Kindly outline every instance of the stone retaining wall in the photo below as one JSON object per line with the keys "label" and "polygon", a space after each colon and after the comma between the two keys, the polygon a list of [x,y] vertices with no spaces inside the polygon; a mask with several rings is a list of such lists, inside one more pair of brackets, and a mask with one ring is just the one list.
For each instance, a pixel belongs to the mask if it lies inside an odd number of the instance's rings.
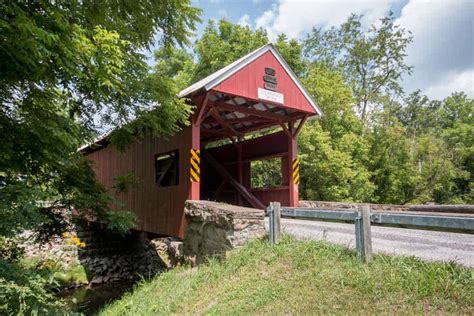
{"label": "stone retaining wall", "polygon": [[[187,222],[184,241],[171,237],[148,239],[145,233],[134,231],[123,237],[105,232],[93,223],[82,222],[71,226],[68,232],[68,238],[55,238],[47,245],[37,245],[26,234],[24,238],[31,241],[25,243],[27,250],[27,256],[53,260],[68,266],[79,264],[85,266],[90,284],[95,284],[144,277],[150,277],[166,269],[183,262],[194,264],[205,262],[208,256],[222,256],[230,249],[241,246],[250,240],[263,237],[265,233],[264,224],[264,211],[260,210],[207,201],[187,201],[185,208]],[[71,243],[71,239],[75,239],[79,244]]]}
{"label": "stone retaining wall", "polygon": [[187,223],[185,233],[183,248],[185,260],[193,265],[205,262],[207,257],[212,256],[222,257],[229,250],[241,246],[250,240],[260,238],[265,235],[264,222],[264,211],[256,209],[248,208],[210,201],[187,201],[185,205],[185,214]]}
{"label": "stone retaining wall", "polygon": [[149,278],[155,275],[164,269],[165,265],[153,244],[146,238],[145,234],[141,232],[133,231],[125,236],[120,236],[104,232],[93,224],[76,226],[76,233],[80,240],[86,244],[86,247],[78,249],[78,254],[79,262],[86,267],[90,275],[89,279],[92,284],[128,279],[134,279],[142,277]]}
{"label": "stone retaining wall", "polygon": [[[166,243],[161,238],[148,240],[144,233],[133,231],[125,236],[121,236],[105,232],[93,223],[82,222],[79,224],[71,225],[65,238],[53,238],[49,243],[40,245],[34,242],[30,233],[24,233],[24,245],[26,257],[52,260],[62,265],[65,270],[69,266],[81,265],[86,268],[89,284],[96,284],[121,280],[151,277],[170,266],[163,262],[158,252],[161,245]],[[82,245],[82,246],[70,241],[76,236]]]}
{"label": "stone retaining wall", "polygon": [[356,210],[358,206],[363,205],[361,204],[370,205],[371,211],[407,211],[410,206],[401,205],[379,204],[356,203],[342,202],[317,201],[307,201],[303,200],[299,202],[299,207],[310,208],[320,209],[337,210]]}

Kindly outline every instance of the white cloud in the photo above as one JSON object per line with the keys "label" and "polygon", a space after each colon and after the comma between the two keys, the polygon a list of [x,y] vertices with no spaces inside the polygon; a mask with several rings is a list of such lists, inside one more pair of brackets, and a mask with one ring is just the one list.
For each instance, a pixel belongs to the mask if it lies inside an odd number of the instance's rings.
{"label": "white cloud", "polygon": [[462,91],[466,93],[469,97],[474,98],[474,69],[469,69],[464,71],[445,74],[443,76],[436,84],[428,86],[427,88],[422,91],[431,98],[440,100],[443,99],[451,94],[456,91]]}
{"label": "white cloud", "polygon": [[474,2],[470,0],[452,0],[418,1],[412,0],[403,7],[401,15],[397,22],[403,27],[411,31],[414,38],[413,42],[407,49],[407,63],[415,66],[413,75],[403,82],[408,93],[419,88],[431,98],[443,98],[455,91],[463,90],[472,97],[474,96],[474,85],[473,81],[474,71],[474,50],[473,46],[474,28],[473,16],[474,12]]}
{"label": "white cloud", "polygon": [[265,11],[261,16],[256,19],[255,24],[257,29],[260,28],[268,28],[271,23],[275,18],[275,15],[274,10],[267,10],[269,11]]}
{"label": "white cloud", "polygon": [[246,15],[241,16],[238,21],[237,24],[241,25],[242,26],[246,26],[250,27],[251,26],[250,21],[250,16],[248,14],[244,14]]}
{"label": "white cloud", "polygon": [[271,9],[264,12],[261,16],[256,19],[256,26],[265,28],[271,39],[275,39],[279,33],[284,33],[292,37],[298,37],[309,30],[314,26],[326,28],[338,25],[345,21],[351,13],[360,14],[364,14],[364,25],[368,26],[376,21],[387,13],[395,0],[305,0],[291,1],[293,0],[280,0]]}
{"label": "white cloud", "polygon": [[404,4],[405,0],[277,0],[276,4],[256,18],[254,27],[266,29],[270,39],[274,40],[279,33],[284,33],[292,37],[300,38],[314,27],[320,27],[324,29],[339,25],[345,21],[351,13],[364,14],[363,24],[365,28],[376,22],[394,6],[404,5],[400,16],[396,22],[406,29],[411,31],[414,37],[414,41],[407,49],[407,63],[415,67],[412,76],[403,78],[402,84],[408,93],[419,88],[431,98],[444,98],[453,91],[464,91],[473,97],[473,84],[472,80],[474,65],[474,0],[409,0]]}

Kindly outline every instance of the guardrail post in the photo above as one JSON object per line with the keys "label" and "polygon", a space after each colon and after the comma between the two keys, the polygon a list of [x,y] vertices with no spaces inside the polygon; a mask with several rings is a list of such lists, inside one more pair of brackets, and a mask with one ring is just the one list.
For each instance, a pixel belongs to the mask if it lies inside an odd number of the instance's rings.
{"label": "guardrail post", "polygon": [[281,207],[280,202],[273,202],[274,223],[274,243],[277,244],[279,243],[281,232]]}
{"label": "guardrail post", "polygon": [[267,211],[269,215],[269,235],[270,241],[272,244],[276,244],[279,242],[280,236],[280,231],[281,220],[280,222],[281,214],[281,206],[279,202],[271,202],[268,208],[267,207]]}
{"label": "guardrail post", "polygon": [[370,207],[367,205],[363,205],[359,207],[357,213],[356,211],[355,226],[356,247],[359,257],[365,262],[369,262],[372,258],[372,247],[371,232],[370,211]]}
{"label": "guardrail post", "polygon": [[274,218],[273,205],[271,202],[270,204],[267,208],[267,213],[269,217],[269,239],[270,243],[274,244]]}

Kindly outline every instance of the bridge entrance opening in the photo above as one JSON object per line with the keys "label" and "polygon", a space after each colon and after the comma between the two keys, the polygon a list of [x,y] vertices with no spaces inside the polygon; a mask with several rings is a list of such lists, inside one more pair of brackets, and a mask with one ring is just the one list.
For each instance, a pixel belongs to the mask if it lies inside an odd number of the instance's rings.
{"label": "bridge entrance opening", "polygon": [[296,139],[308,115],[295,110],[285,108],[259,100],[249,100],[243,97],[227,95],[219,92],[210,92],[204,97],[201,107],[196,115],[194,123],[199,126],[200,173],[199,194],[199,199],[220,201],[232,204],[263,209],[271,201],[279,201],[284,205],[296,206],[298,202],[298,181],[294,181],[299,172],[294,173],[293,163],[297,162]]}

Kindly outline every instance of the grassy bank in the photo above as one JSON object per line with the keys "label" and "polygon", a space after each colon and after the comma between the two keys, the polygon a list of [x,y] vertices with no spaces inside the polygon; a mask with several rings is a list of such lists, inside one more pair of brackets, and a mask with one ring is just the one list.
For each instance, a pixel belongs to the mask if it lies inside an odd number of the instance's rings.
{"label": "grassy bank", "polygon": [[140,283],[133,291],[103,310],[101,315],[195,314],[240,314],[330,313],[445,313],[471,313],[474,309],[474,270],[451,264],[428,263],[412,258],[392,257],[379,255],[368,265],[360,263],[353,252],[345,248],[314,241],[294,241],[287,237],[276,247],[261,241],[254,242],[239,250],[231,252],[224,262],[213,261],[196,269],[182,267],[158,276],[153,281]]}

